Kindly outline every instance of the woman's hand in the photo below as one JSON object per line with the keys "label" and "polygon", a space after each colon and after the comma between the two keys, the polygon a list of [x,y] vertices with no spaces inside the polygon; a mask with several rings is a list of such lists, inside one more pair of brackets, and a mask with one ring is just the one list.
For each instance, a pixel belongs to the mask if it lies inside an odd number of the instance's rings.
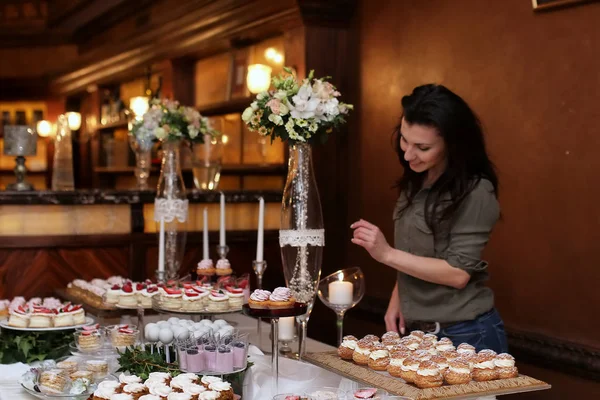
{"label": "woman's hand", "polygon": [[354,229],[352,243],[356,244],[365,248],[374,259],[383,264],[387,254],[392,249],[387,242],[383,234],[378,227],[362,219],[349,226]]}
{"label": "woman's hand", "polygon": [[387,331],[391,331],[398,332],[401,334],[405,334],[405,323],[403,315],[401,309],[399,296],[397,283],[391,295],[390,301],[384,318]]}

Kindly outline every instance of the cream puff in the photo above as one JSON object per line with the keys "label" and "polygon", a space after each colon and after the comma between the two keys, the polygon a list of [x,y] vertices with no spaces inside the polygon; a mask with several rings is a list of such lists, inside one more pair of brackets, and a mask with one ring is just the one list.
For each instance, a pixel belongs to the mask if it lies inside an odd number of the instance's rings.
{"label": "cream puff", "polygon": [[496,370],[495,361],[496,353],[492,351],[485,351],[485,350],[476,355],[476,362],[474,363],[472,372],[473,380],[480,382],[488,381],[493,380],[498,378],[498,371]]}
{"label": "cream puff", "polygon": [[365,338],[363,338],[357,342],[356,346],[354,350],[352,358],[355,363],[359,365],[368,365],[370,356],[374,342]]}
{"label": "cream puff", "polygon": [[390,361],[389,353],[385,345],[382,343],[377,342],[372,344],[371,353],[369,357],[368,364],[369,368],[378,371],[386,371]]}
{"label": "cream puff", "polygon": [[415,331],[411,331],[409,335],[410,336],[417,338],[419,341],[419,342],[423,340],[425,334],[423,331],[419,330],[413,330]]}
{"label": "cream puff", "polygon": [[394,351],[406,351],[411,352],[411,351],[408,347],[401,343],[401,338],[390,350],[389,348],[390,353]]}
{"label": "cream puff", "polygon": [[460,356],[456,350],[450,350],[448,351],[439,351],[438,354],[446,358],[447,362],[452,361],[460,357]]}
{"label": "cream puff", "polygon": [[363,339],[373,342],[379,342],[380,340],[380,338],[378,336],[370,334],[367,334]]}
{"label": "cream puff", "polygon": [[456,359],[448,362],[448,369],[444,372],[444,376],[445,382],[451,385],[464,384],[471,382],[472,378],[471,374],[471,370],[468,363],[460,359]]}
{"label": "cream puff", "polygon": [[434,362],[430,360],[426,360],[421,362],[418,367],[415,378],[414,382],[416,386],[422,389],[429,388],[440,387],[443,383],[443,377],[441,373],[438,365]]}
{"label": "cream puff", "polygon": [[419,359],[413,356],[409,356],[411,357],[406,358],[403,363],[401,367],[400,378],[401,378],[408,383],[413,383],[415,380],[417,371],[421,362]]}
{"label": "cream puff", "polygon": [[400,336],[397,332],[391,331],[389,331],[384,334],[383,334],[381,338],[381,342],[390,350],[393,345],[395,345],[400,338]]}
{"label": "cream puff", "polygon": [[469,344],[465,343],[461,343],[457,348],[457,351],[461,356],[467,354],[476,354],[476,352],[475,347]]}
{"label": "cream puff", "polygon": [[434,343],[435,345],[438,341],[438,339],[436,335],[431,333],[427,333],[423,335],[423,341],[429,341]]}
{"label": "cream puff", "polygon": [[448,363],[447,359],[443,356],[438,354],[431,356],[430,361],[431,361],[435,362],[438,366],[440,370],[441,373],[443,374],[448,367]]}
{"label": "cream puff", "polygon": [[418,337],[409,335],[409,336],[404,337],[400,340],[400,344],[404,345],[412,351],[414,351],[418,348],[421,341]]}
{"label": "cream puff", "polygon": [[338,349],[338,355],[343,359],[348,360],[352,360],[353,354],[358,340],[355,336],[347,335],[349,336],[344,336],[341,344]]}
{"label": "cream puff", "polygon": [[412,355],[413,356],[421,361],[423,361],[431,359],[432,355],[429,351],[425,350],[417,350],[413,352]]}
{"label": "cream puff", "polygon": [[431,356],[437,354],[436,345],[433,341],[425,340],[423,340],[419,345],[417,349],[418,352],[420,350],[428,352]]}
{"label": "cream puff", "polygon": [[494,362],[496,369],[498,373],[498,379],[504,379],[515,378],[519,376],[518,370],[515,364],[515,360],[513,356],[507,353],[501,353],[495,357]]}
{"label": "cream puff", "polygon": [[387,372],[392,376],[397,377],[401,377],[402,367],[404,360],[411,356],[411,352],[408,350],[392,350],[390,353],[390,360],[389,364],[387,368]]}
{"label": "cream puff", "polygon": [[446,351],[452,351],[456,350],[455,346],[454,346],[452,341],[448,338],[444,337],[437,341],[436,346],[435,346],[438,353]]}

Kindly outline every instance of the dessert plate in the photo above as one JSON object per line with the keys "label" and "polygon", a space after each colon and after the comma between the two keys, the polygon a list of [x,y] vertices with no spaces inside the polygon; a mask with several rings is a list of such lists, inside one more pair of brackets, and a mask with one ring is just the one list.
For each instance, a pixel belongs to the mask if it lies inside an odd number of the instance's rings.
{"label": "dessert plate", "polygon": [[167,313],[187,315],[213,316],[216,315],[230,314],[241,313],[243,308],[238,309],[223,311],[216,312],[204,311],[186,311],[179,309],[170,309],[159,307],[155,305],[151,308],[154,310],[161,313]]}
{"label": "dessert plate", "polygon": [[96,322],[92,317],[86,316],[85,319],[85,323],[77,325],[56,327],[40,328],[25,328],[12,326],[8,325],[8,318],[5,318],[0,321],[0,327],[8,330],[23,331],[35,332],[44,331],[51,331],[70,330],[93,324]]}
{"label": "dessert plate", "polygon": [[268,319],[273,319],[303,315],[307,312],[307,304],[301,303],[296,302],[293,307],[282,309],[261,309],[251,308],[248,304],[244,304],[243,309],[244,314],[253,317]]}

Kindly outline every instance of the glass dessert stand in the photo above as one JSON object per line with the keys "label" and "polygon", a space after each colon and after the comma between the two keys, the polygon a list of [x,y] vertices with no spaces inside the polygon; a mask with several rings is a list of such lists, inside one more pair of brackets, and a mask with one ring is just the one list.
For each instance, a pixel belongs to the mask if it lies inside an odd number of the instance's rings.
{"label": "glass dessert stand", "polygon": [[271,322],[271,349],[272,373],[274,388],[274,393],[278,393],[279,365],[278,337],[279,329],[279,318],[288,317],[295,317],[301,315],[306,314],[308,306],[304,303],[295,303],[293,308],[279,309],[258,309],[252,308],[247,304],[244,305],[242,310],[244,314],[256,318],[269,319]]}

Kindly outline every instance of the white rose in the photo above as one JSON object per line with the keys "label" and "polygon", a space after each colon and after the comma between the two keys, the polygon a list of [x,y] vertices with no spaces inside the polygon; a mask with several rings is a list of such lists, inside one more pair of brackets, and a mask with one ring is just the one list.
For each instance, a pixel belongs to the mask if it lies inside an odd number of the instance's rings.
{"label": "white rose", "polygon": [[289,113],[289,107],[285,104],[283,102],[280,104],[279,111],[279,115],[282,116],[283,116]]}
{"label": "white rose", "polygon": [[163,128],[159,127],[154,130],[154,133],[157,139],[162,140],[167,137],[167,133],[166,132]]}
{"label": "white rose", "polygon": [[269,95],[268,94],[267,92],[262,92],[257,95],[257,100],[261,100]]}
{"label": "white rose", "polygon": [[283,90],[279,90],[278,92],[274,94],[274,98],[281,100],[282,100],[287,97],[287,92]]}
{"label": "white rose", "polygon": [[254,111],[258,110],[259,107],[258,106],[257,102],[255,101],[251,103],[250,106]]}
{"label": "white rose", "polygon": [[254,111],[251,107],[247,107],[242,114],[242,120],[247,123],[252,117],[254,113]]}
{"label": "white rose", "polygon": [[193,139],[198,136],[199,131],[192,125],[188,125],[188,132],[191,139]]}
{"label": "white rose", "polygon": [[270,114],[268,118],[269,120],[270,121],[277,125],[283,125],[283,120],[281,116],[274,114]]}

